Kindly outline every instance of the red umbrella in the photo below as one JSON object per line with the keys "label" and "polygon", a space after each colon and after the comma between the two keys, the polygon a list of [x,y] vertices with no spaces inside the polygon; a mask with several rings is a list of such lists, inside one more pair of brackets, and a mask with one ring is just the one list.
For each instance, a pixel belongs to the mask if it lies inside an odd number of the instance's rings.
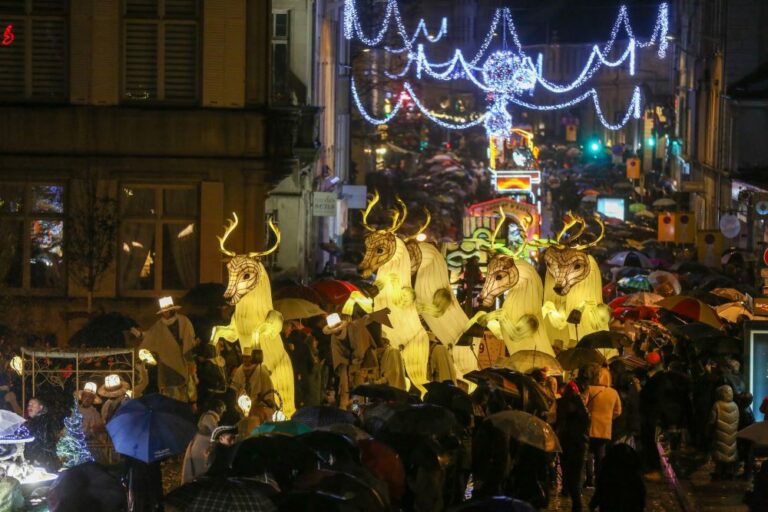
{"label": "red umbrella", "polygon": [[722,323],[720,319],[712,308],[700,300],[690,297],[677,295],[668,297],[656,304],[680,316],[707,324],[718,329],[722,328]]}
{"label": "red umbrella", "polygon": [[325,302],[336,305],[343,304],[348,299],[350,294],[354,291],[359,291],[359,289],[353,284],[346,281],[334,280],[321,280],[312,283],[311,288],[315,290],[324,300]]}
{"label": "red umbrella", "polygon": [[362,464],[375,476],[384,481],[388,487],[391,496],[394,500],[399,501],[406,491],[405,472],[401,459],[397,452],[383,443],[376,440],[372,439],[358,441],[357,444],[360,450]]}
{"label": "red umbrella", "polygon": [[302,285],[290,285],[278,288],[273,291],[273,299],[276,300],[292,298],[305,300],[321,306],[324,302],[324,298],[314,289],[308,286]]}

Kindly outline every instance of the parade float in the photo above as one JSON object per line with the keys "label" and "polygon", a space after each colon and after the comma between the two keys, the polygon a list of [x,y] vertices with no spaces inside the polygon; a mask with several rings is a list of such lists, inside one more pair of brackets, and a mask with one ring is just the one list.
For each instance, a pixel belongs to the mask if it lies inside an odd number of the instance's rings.
{"label": "parade float", "polygon": [[270,372],[273,385],[280,396],[284,407],[282,413],[289,418],[295,410],[294,395],[294,375],[291,361],[285,349],[281,336],[283,321],[282,315],[273,308],[270,280],[261,258],[277,250],[281,238],[280,231],[271,219],[267,222],[275,237],[275,244],[265,251],[239,254],[225,248],[225,242],[238,225],[237,215],[233,212],[233,218],[226,227],[223,236],[218,238],[221,252],[230,259],[227,264],[228,282],[224,297],[235,309],[228,325],[214,327],[210,341],[215,344],[221,337],[230,343],[239,340],[244,353],[255,349],[263,351],[263,363]]}

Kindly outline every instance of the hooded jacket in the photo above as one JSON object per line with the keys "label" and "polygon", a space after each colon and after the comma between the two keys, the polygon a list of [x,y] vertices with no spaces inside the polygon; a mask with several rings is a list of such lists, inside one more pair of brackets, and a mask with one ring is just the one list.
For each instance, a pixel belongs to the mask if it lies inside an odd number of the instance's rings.
{"label": "hooded jacket", "polygon": [[733,389],[728,385],[721,385],[716,390],[717,401],[713,406],[710,419],[710,423],[714,425],[714,448],[713,459],[717,462],[735,462],[737,459],[737,440],[736,435],[738,430],[739,416],[739,410],[737,405],[733,400]]}

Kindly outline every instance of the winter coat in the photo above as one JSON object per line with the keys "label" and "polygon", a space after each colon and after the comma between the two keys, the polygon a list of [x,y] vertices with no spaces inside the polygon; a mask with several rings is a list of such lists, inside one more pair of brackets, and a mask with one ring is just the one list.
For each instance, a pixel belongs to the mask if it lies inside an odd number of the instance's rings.
{"label": "winter coat", "polygon": [[718,462],[733,462],[737,461],[737,440],[736,435],[738,431],[739,415],[738,405],[733,400],[733,389],[728,385],[723,385],[717,388],[716,392],[718,400],[713,406],[710,419],[710,423],[714,428],[714,448],[713,459]]}
{"label": "winter coat", "polygon": [[607,439],[611,440],[612,434],[612,421],[622,413],[621,400],[616,390],[610,387],[598,385],[590,385],[588,391],[588,396],[587,407],[590,413],[591,419],[589,434],[589,438]]}
{"label": "winter coat", "polygon": [[197,425],[198,432],[188,446],[185,455],[183,463],[181,481],[182,485],[193,481],[197,478],[206,473],[209,467],[208,462],[209,450],[211,446],[211,435],[213,431],[219,424],[219,416],[213,411],[206,411],[200,418]]}
{"label": "winter coat", "polygon": [[58,434],[61,428],[51,414],[46,412],[38,415],[29,419],[25,424],[30,433],[35,438],[32,442],[25,444],[24,455],[26,459],[40,466],[44,467],[47,471],[56,473],[60,466],[60,462],[56,453],[56,446],[58,439]]}

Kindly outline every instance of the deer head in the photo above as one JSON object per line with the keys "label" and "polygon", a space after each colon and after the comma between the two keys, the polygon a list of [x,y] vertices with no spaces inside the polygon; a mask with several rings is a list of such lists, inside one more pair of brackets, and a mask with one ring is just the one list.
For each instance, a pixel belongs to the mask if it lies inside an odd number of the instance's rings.
{"label": "deer head", "polygon": [[[604,237],[605,225],[597,214],[594,218],[600,227],[600,234],[591,242],[584,244],[577,243],[579,238],[583,235],[586,228],[586,221],[582,218],[569,213],[563,229],[559,232],[553,245],[548,248],[544,254],[547,270],[554,279],[553,291],[558,295],[565,296],[573,286],[584,280],[589,275],[590,267],[589,255],[582,251],[595,245]],[[567,244],[562,242],[568,231],[578,225],[577,231],[569,237]]]}
{"label": "deer head", "polygon": [[482,289],[479,298],[483,307],[491,307],[497,297],[513,287],[519,282],[519,271],[515,262],[515,257],[521,253],[525,244],[522,244],[514,254],[506,254],[501,251],[505,248],[503,244],[496,245],[495,240],[507,218],[503,208],[500,208],[501,217],[492,235],[490,242],[490,251],[494,254],[488,265],[485,281]]}
{"label": "deer head", "polygon": [[[394,209],[392,215],[393,219],[390,227],[385,229],[377,229],[369,225],[367,221],[368,216],[381,197],[375,192],[363,213],[362,222],[363,227],[369,232],[364,241],[365,247],[365,254],[363,260],[359,265],[359,269],[362,276],[367,278],[394,257],[396,250],[396,237],[395,233],[402,225],[408,212],[404,209],[402,214],[398,211]],[[398,202],[403,206],[402,201],[398,198]]]}
{"label": "deer head", "polygon": [[263,277],[264,268],[261,263],[260,258],[273,252],[278,248],[281,238],[281,234],[271,218],[267,222],[276,237],[275,245],[263,252],[251,252],[247,254],[238,254],[225,248],[225,241],[238,225],[238,216],[233,211],[233,220],[229,220],[222,237],[217,237],[220,244],[220,252],[232,258],[227,264],[228,282],[224,297],[230,304],[235,305],[246,295],[254,289]]}

